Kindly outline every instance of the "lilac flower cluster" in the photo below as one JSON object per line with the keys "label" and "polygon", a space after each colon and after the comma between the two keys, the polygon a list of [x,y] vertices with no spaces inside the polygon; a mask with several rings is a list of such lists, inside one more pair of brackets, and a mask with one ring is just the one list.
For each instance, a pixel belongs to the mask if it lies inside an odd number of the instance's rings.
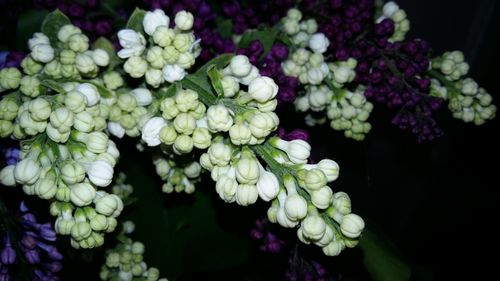
{"label": "lilac flower cluster", "polygon": [[175,14],[180,11],[185,10],[191,12],[195,18],[193,27],[194,33],[196,37],[201,39],[202,50],[200,55],[197,59],[203,63],[213,58],[215,54],[220,54],[234,52],[236,47],[231,38],[223,38],[217,29],[217,23],[216,21],[217,15],[205,0],[186,0],[182,1],[164,0],[143,0],[142,2],[146,9],[150,10],[155,9],[160,9],[164,10],[166,14]]}
{"label": "lilac flower cluster", "polygon": [[278,43],[274,44],[267,55],[262,58],[264,51],[263,44],[259,41],[256,40],[251,42],[247,48],[241,48],[237,50],[238,54],[246,55],[249,59],[251,63],[259,67],[261,75],[270,77],[279,85],[279,91],[277,97],[280,102],[285,102],[285,103],[294,101],[296,97],[296,89],[298,85],[298,79],[284,74],[281,64],[288,58],[288,49],[285,45]]}
{"label": "lilac flower cluster", "polygon": [[269,231],[269,227],[270,223],[268,219],[257,219],[255,224],[256,228],[252,229],[250,234],[252,239],[256,240],[261,242],[259,248],[262,252],[273,253],[278,253],[282,250],[285,243],[284,241],[280,239],[273,233]]}
{"label": "lilac flower cluster", "polygon": [[[79,27],[87,34],[91,35],[91,38],[97,38],[101,36],[109,38],[114,34],[112,20],[108,14],[99,10],[101,4],[99,0],[75,1],[61,0],[33,0],[33,4],[35,8],[42,8],[50,10],[58,9],[69,17],[73,24]],[[118,10],[117,15],[124,20],[126,19],[126,12]]]}
{"label": "lilac flower cluster", "polygon": [[61,260],[64,258],[55,246],[56,234],[50,223],[38,223],[35,216],[22,201],[19,208],[20,214],[16,216],[12,216],[12,214],[4,214],[7,210],[2,206],[0,206],[2,212],[2,220],[0,220],[0,242],[0,280],[3,281],[13,280],[13,276],[20,276],[20,271],[24,272],[29,271],[27,280],[40,281],[54,281],[61,280],[57,277],[57,273],[61,271],[62,267]]}
{"label": "lilac flower cluster", "polygon": [[416,135],[418,142],[433,139],[442,135],[442,131],[438,127],[436,122],[432,117],[433,113],[441,106],[442,99],[429,96],[430,80],[424,77],[429,65],[429,46],[427,42],[417,39],[392,42],[391,36],[395,34],[395,22],[389,18],[381,18],[378,22],[374,22],[375,14],[375,0],[348,1],[336,0],[329,1],[307,0],[302,2],[303,10],[313,14],[317,14],[316,18],[320,20],[320,31],[324,33],[330,41],[329,50],[335,60],[344,61],[351,57],[357,60],[355,84],[362,84],[366,86],[365,95],[368,99],[385,105],[389,108],[398,112],[391,122],[401,129],[410,131]]}
{"label": "lilac flower cluster", "polygon": [[225,1],[222,6],[223,12],[226,17],[230,18],[233,25],[232,29],[235,34],[242,34],[249,29],[254,29],[263,24],[267,24],[272,25],[278,22],[294,4],[295,1],[291,0],[276,0],[274,1],[264,1],[255,5],[249,5],[247,6],[242,3],[244,1]]}

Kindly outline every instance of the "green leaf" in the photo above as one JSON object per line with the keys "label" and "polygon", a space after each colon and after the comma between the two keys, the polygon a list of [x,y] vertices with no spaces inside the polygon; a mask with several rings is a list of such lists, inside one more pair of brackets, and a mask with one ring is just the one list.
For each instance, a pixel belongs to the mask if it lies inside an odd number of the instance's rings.
{"label": "green leaf", "polygon": [[363,252],[363,262],[374,281],[409,281],[411,274],[411,270],[408,264],[399,257],[391,244],[380,236],[369,229],[366,229],[361,237],[359,245]]}
{"label": "green leaf", "polygon": [[213,91],[207,76],[206,74],[201,74],[195,73],[197,74],[192,74],[185,77],[181,82],[182,86],[197,92],[201,101],[205,104],[210,106],[216,103],[216,97]]}
{"label": "green leaf", "polygon": [[137,8],[136,8],[130,17],[127,23],[126,28],[129,29],[135,30],[135,31],[143,33],[143,20],[146,13],[147,12],[141,9]]}
{"label": "green leaf", "polygon": [[218,97],[223,97],[224,95],[221,79],[222,79],[221,73],[219,69],[214,65],[213,65],[208,69],[207,73],[213,87]]}
{"label": "green leaf", "polygon": [[63,26],[71,23],[68,17],[57,9],[56,10],[48,14],[45,18],[42,24],[41,30],[49,39],[52,46],[56,46],[58,42],[57,34],[60,28]]}
{"label": "green leaf", "polygon": [[250,31],[245,33],[242,37],[238,44],[238,47],[243,48],[248,47],[251,42],[257,40],[263,44],[264,52],[261,56],[265,56],[269,52],[277,37],[279,30],[275,27],[263,30]]}
{"label": "green leaf", "polygon": [[219,69],[221,69],[227,66],[232,58],[234,57],[234,54],[222,54],[209,61],[201,67],[196,71],[196,74],[206,74],[210,67],[214,66],[218,68]]}
{"label": "green leaf", "polygon": [[45,80],[41,80],[41,85],[52,90],[53,90],[58,93],[63,94],[66,92],[62,86],[57,82],[53,80],[47,79]]}
{"label": "green leaf", "polygon": [[16,44],[16,49],[25,49],[27,40],[36,32],[40,31],[40,27],[45,18],[50,11],[42,9],[38,9],[36,10],[29,10],[18,16],[19,20],[17,21],[15,42]]}

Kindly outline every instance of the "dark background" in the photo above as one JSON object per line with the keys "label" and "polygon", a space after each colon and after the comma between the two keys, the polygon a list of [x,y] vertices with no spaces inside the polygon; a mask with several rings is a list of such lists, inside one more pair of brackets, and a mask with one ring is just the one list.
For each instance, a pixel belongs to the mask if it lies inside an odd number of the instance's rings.
{"label": "dark background", "polygon": [[[341,176],[333,185],[334,190],[348,191],[353,201],[353,210],[366,218],[369,228],[376,231],[392,243],[398,254],[412,268],[412,280],[468,280],[497,279],[498,253],[500,249],[496,230],[500,203],[499,156],[498,118],[479,127],[452,118],[447,110],[442,110],[438,120],[446,135],[437,141],[418,145],[409,133],[404,133],[390,125],[391,114],[376,106],[371,119],[373,129],[366,141],[359,143],[347,139],[325,126],[310,130],[316,159],[328,157],[336,160],[341,165]],[[245,208],[224,204],[214,195],[212,183],[208,180],[198,185],[196,195],[161,195],[160,184],[149,158],[136,152],[132,143],[122,142],[123,159],[120,164],[129,176],[129,180],[135,187],[135,196],[140,200],[124,215],[135,220],[138,226],[135,237],[146,244],[146,257],[148,264],[160,267],[167,277],[181,276],[183,280],[205,279],[234,280],[279,280],[286,269],[286,254],[275,256],[258,253],[257,243],[249,241],[249,232],[256,218],[265,216],[265,205]],[[471,67],[470,76],[493,95],[495,105],[499,105],[498,67],[500,63],[499,27],[500,5],[496,0],[466,1],[399,0],[399,4],[406,10],[412,27],[408,37],[419,37],[429,41],[436,55],[449,50],[462,50]],[[339,257],[326,259],[321,256],[319,251],[305,249],[304,255],[322,260],[330,270],[343,273],[347,280],[370,280],[361,265],[360,249],[348,250]],[[68,251],[63,280],[95,280],[102,250],[93,253]],[[292,119],[285,128],[305,127],[300,118]],[[0,197],[13,196],[14,191],[1,190]],[[1,45],[11,45],[9,41],[2,39]],[[61,241],[61,245],[67,245],[67,241]]]}

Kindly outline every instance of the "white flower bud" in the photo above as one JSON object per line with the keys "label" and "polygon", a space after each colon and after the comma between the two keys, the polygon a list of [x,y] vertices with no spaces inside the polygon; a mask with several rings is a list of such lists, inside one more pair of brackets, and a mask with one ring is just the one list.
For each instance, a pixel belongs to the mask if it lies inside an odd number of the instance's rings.
{"label": "white flower bud", "polygon": [[254,79],[248,86],[248,92],[252,98],[259,102],[265,102],[269,100],[274,98],[277,94],[278,90],[278,86],[276,84],[272,79],[268,77],[263,76]]}
{"label": "white flower bud", "polygon": [[229,162],[231,158],[231,147],[228,145],[223,144],[225,143],[215,142],[217,143],[212,143],[208,150],[209,159],[213,165],[222,166],[226,166]]}
{"label": "white flower bud", "polygon": [[259,166],[258,162],[255,158],[250,156],[246,156],[241,158],[236,165],[236,177],[239,183],[244,184],[252,184],[250,185],[256,184],[259,178],[260,173],[259,172]]}
{"label": "white flower bud", "polygon": [[178,133],[182,134],[191,135],[196,127],[196,120],[190,114],[186,113],[181,113],[174,119],[173,123],[174,127]]}
{"label": "white flower bud", "polygon": [[14,169],[14,176],[17,183],[25,185],[31,185],[35,183],[38,179],[40,174],[40,165],[31,158],[26,158],[17,163]]}
{"label": "white flower bud", "polygon": [[277,138],[273,145],[287,153],[288,156],[292,162],[297,164],[306,163],[308,158],[309,158],[311,149],[310,145],[306,142],[302,140],[293,140],[288,142]]}
{"label": "white flower bud", "polygon": [[267,136],[277,125],[269,114],[270,113],[262,113],[258,112],[260,113],[253,114],[248,121],[248,126],[253,136],[257,138],[263,138]]}
{"label": "white flower bud", "polygon": [[313,241],[317,241],[321,239],[325,233],[326,229],[326,224],[325,222],[321,217],[317,215],[312,215],[314,216],[308,216],[302,221],[301,225],[302,231],[304,236]]}
{"label": "white flower bud", "polygon": [[287,195],[285,202],[285,206],[284,206],[287,217],[294,221],[296,221],[302,219],[306,216],[307,212],[307,203],[305,199],[301,196],[297,194],[292,194],[288,196]]}
{"label": "white flower bud", "polygon": [[260,172],[260,177],[256,185],[258,193],[261,199],[267,202],[273,199],[278,195],[279,191],[279,182],[277,178],[273,173],[266,171],[262,168]]}
{"label": "white flower bud", "polygon": [[236,145],[241,145],[248,144],[250,141],[252,136],[252,132],[250,130],[247,125],[241,124],[235,124],[230,128],[229,132],[230,138],[232,143]]}
{"label": "white flower bud", "polygon": [[92,58],[96,65],[103,67],[108,65],[110,61],[110,59],[109,55],[105,50],[101,49],[94,49],[92,53]]}
{"label": "white flower bud", "polygon": [[283,22],[283,28],[286,34],[287,33],[289,35],[293,35],[299,32],[300,30],[300,26],[298,20],[285,18],[285,19]]}
{"label": "white flower bud", "polygon": [[40,32],[37,32],[33,34],[33,37],[28,40],[28,46],[31,51],[36,45],[42,44],[45,44],[50,45],[50,42],[48,37],[44,34]]}
{"label": "white flower bud", "polygon": [[56,179],[54,176],[48,176],[50,177],[45,177],[38,180],[35,185],[35,194],[39,196],[40,198],[48,200],[52,199],[56,194],[57,190]]}
{"label": "white flower bud", "polygon": [[305,173],[304,183],[307,189],[312,190],[318,190],[324,186],[326,185],[327,181],[326,175],[321,170],[317,168],[313,168]]}
{"label": "white flower bud", "polygon": [[359,216],[355,214],[351,213],[344,216],[340,225],[342,233],[343,234],[347,237],[351,238],[355,238],[359,237],[361,233],[365,226],[363,219]]}
{"label": "white flower bud", "polygon": [[71,202],[77,206],[82,207],[91,204],[94,199],[96,195],[96,192],[93,186],[88,183],[80,183],[71,186],[71,190],[70,197]]}
{"label": "white flower bud", "polygon": [[222,103],[217,105],[213,105],[208,108],[207,113],[207,120],[209,129],[215,132],[223,131],[228,131],[231,127],[233,123],[233,119],[230,115],[229,111]]}
{"label": "white flower bud", "polygon": [[146,13],[143,20],[143,24],[144,30],[148,35],[153,35],[158,26],[169,26],[170,21],[169,17],[165,15],[164,11],[160,9],[156,9],[152,12],[146,12]]}
{"label": "white flower bud", "polygon": [[123,208],[123,204],[122,201],[117,195],[113,194],[108,194],[96,200],[95,205],[95,210],[99,213],[105,216],[110,217],[117,217]]}
{"label": "white flower bud", "polygon": [[16,180],[14,174],[15,165],[9,165],[5,167],[0,171],[0,183],[5,186],[13,186],[16,184]]}
{"label": "white flower bud", "polygon": [[151,68],[147,70],[145,74],[146,83],[156,88],[160,86],[160,84],[164,82],[163,73],[161,70],[157,69],[151,69]]}
{"label": "white flower bud", "polygon": [[205,149],[209,147],[210,146],[212,137],[210,133],[207,128],[196,128],[193,132],[192,137],[194,146],[197,148],[201,149]]}
{"label": "white flower bud", "polygon": [[53,60],[54,58],[54,49],[48,44],[38,44],[33,46],[31,54],[31,57],[35,60],[42,63],[47,63]]}
{"label": "white flower bud", "polygon": [[173,147],[174,151],[181,154],[184,153],[188,153],[192,151],[194,145],[193,142],[192,138],[189,136],[182,134],[177,137],[173,145]]}
{"label": "white flower bud", "polygon": [[60,42],[66,43],[68,42],[70,37],[75,34],[82,34],[81,29],[71,24],[68,24],[63,26],[59,29],[57,36]]}
{"label": "white flower bud", "polygon": [[83,167],[79,164],[73,161],[69,161],[62,164],[60,171],[61,171],[61,177],[64,182],[69,185],[74,184],[80,182],[82,182],[85,177],[85,171]]}
{"label": "white flower bud", "polygon": [[109,140],[108,136],[105,133],[101,132],[93,132],[89,134],[86,141],[86,144],[88,151],[95,153],[101,153],[106,152],[108,146]]}
{"label": "white flower bud", "polygon": [[233,97],[239,90],[239,84],[236,79],[231,76],[224,76],[221,80],[222,87],[223,89],[224,97],[229,98],[229,97]]}
{"label": "white flower bud", "polygon": [[258,68],[254,66],[253,65],[250,72],[248,75],[241,78],[239,80],[240,83],[247,86],[255,79],[261,76],[260,75]]}
{"label": "white flower bud", "polygon": [[98,160],[98,161],[93,162],[90,166],[87,172],[90,181],[97,186],[99,186],[103,187],[107,186],[111,183],[113,176],[113,171],[114,173],[112,166],[108,163],[102,160]]}
{"label": "white flower bud", "polygon": [[168,64],[163,67],[163,77],[167,82],[171,83],[182,80],[185,76],[186,74],[185,70],[176,64]]}
{"label": "white flower bud", "polygon": [[67,41],[68,46],[71,50],[75,52],[80,53],[87,51],[89,47],[89,38],[86,36],[82,34],[74,34],[69,37],[68,43]]}
{"label": "white flower bud", "polygon": [[257,201],[258,196],[258,192],[256,186],[252,184],[241,184],[237,186],[236,196],[236,200],[237,204],[243,206],[247,206],[253,204]]}
{"label": "white flower bud", "polygon": [[311,200],[314,205],[315,206],[320,209],[325,209],[329,207],[332,202],[333,194],[332,190],[328,186],[324,186],[318,190],[314,191],[311,192]]}
{"label": "white flower bud", "polygon": [[319,53],[325,53],[330,43],[329,41],[323,33],[316,33],[311,36],[309,40],[309,48],[314,51],[312,52]]}
{"label": "white flower bud", "polygon": [[82,111],[82,112],[76,114],[75,117],[74,125],[75,129],[76,129],[81,132],[87,132],[85,133],[91,132],[94,127],[94,119],[90,113],[86,111]]}
{"label": "white flower bud", "polygon": [[226,175],[224,175],[217,180],[216,186],[216,190],[220,197],[222,199],[226,202],[231,203],[235,201],[236,191],[237,193],[238,184],[236,180]]}
{"label": "white flower bud", "polygon": [[176,28],[181,29],[179,30],[187,31],[193,28],[194,19],[193,15],[189,12],[182,10],[184,11],[179,11],[175,16],[175,22]]}
{"label": "white flower bud", "polygon": [[117,53],[119,57],[123,59],[132,57],[133,56],[140,56],[145,49],[146,41],[142,34],[130,29],[123,29],[118,32],[118,36],[120,44],[123,48]]}
{"label": "white flower bud", "polygon": [[160,144],[160,132],[162,128],[166,126],[166,122],[163,118],[159,117],[154,117],[152,118],[146,122],[142,129],[142,137],[141,135],[142,140],[146,142],[149,146],[156,146]]}
{"label": "white flower bud", "polygon": [[332,206],[336,212],[343,214],[341,215],[346,215],[350,213],[351,213],[351,201],[348,195],[344,192],[336,192],[333,196],[333,201]]}
{"label": "white flower bud", "polygon": [[142,106],[146,106],[152,103],[152,95],[150,91],[146,88],[137,88],[133,90],[129,93],[136,99],[137,103],[137,105]]}
{"label": "white flower bud", "polygon": [[76,67],[78,71],[84,74],[91,74],[97,71],[98,70],[97,66],[93,60],[92,57],[86,54],[79,54],[76,56],[75,63]]}
{"label": "white flower bud", "polygon": [[166,47],[170,45],[173,41],[175,37],[175,33],[172,29],[168,28],[168,24],[167,26],[158,26],[154,32],[153,35],[153,41],[158,45],[161,47]]}
{"label": "white flower bud", "polygon": [[200,175],[201,171],[201,166],[198,162],[194,161],[193,162],[184,168],[184,172],[188,178],[196,178]]}
{"label": "white flower bud", "polygon": [[237,76],[235,77],[241,78],[246,76],[249,75],[252,69],[252,66],[247,56],[242,55],[237,55],[232,58],[228,67],[228,69],[232,75]]}
{"label": "white flower bud", "polygon": [[293,220],[287,215],[286,210],[285,208],[281,207],[277,210],[276,217],[276,219],[279,224],[284,227],[291,228],[292,228],[298,225],[299,222],[295,220]]}
{"label": "white flower bud", "polygon": [[338,256],[345,247],[344,243],[340,240],[337,240],[330,242],[328,245],[322,248],[324,254],[328,256]]}
{"label": "white flower bud", "polygon": [[39,121],[37,122],[43,121],[49,118],[51,111],[50,103],[46,100],[42,98],[37,98],[29,102],[28,109],[30,113],[31,118],[35,121]]}
{"label": "white flower bud", "polygon": [[322,159],[317,165],[319,169],[321,169],[326,176],[329,182],[333,181],[337,179],[339,174],[339,166],[335,161],[328,159]]}

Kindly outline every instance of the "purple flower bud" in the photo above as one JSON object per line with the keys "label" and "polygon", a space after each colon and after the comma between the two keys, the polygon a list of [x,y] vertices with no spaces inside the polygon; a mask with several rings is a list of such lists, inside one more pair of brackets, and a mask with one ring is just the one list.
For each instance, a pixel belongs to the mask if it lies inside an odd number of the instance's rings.
{"label": "purple flower bud", "polygon": [[37,249],[33,249],[25,252],[24,254],[28,263],[32,264],[36,264],[40,263],[40,255]]}
{"label": "purple flower bud", "polygon": [[33,236],[29,235],[24,235],[22,239],[21,238],[21,243],[25,248],[30,249],[34,249],[36,246],[36,240]]}
{"label": "purple flower bud", "polygon": [[6,245],[5,247],[0,254],[0,260],[1,260],[3,264],[9,265],[14,263],[16,259],[16,253],[12,246],[11,247],[10,243],[6,243]]}
{"label": "purple flower bud", "polygon": [[297,139],[307,141],[305,142],[310,142],[310,138],[308,132],[304,130],[300,129],[296,129],[287,134],[286,139],[287,140],[289,141]]}

